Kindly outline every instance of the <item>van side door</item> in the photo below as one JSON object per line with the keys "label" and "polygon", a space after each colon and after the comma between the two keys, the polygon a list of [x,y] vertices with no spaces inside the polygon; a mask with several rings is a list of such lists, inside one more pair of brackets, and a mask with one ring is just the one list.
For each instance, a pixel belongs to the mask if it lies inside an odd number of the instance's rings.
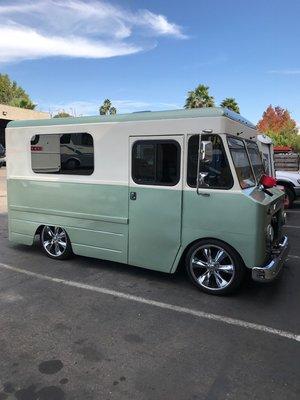
{"label": "van side door", "polygon": [[182,185],[183,145],[183,136],[148,136],[144,137],[129,137],[129,146],[130,161],[129,170],[129,241],[128,264],[168,272],[172,267],[181,244]]}

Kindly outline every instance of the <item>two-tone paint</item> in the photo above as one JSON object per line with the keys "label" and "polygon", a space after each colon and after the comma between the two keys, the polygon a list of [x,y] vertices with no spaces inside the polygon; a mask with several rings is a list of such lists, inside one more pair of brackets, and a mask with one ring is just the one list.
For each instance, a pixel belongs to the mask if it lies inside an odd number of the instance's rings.
{"label": "two-tone paint", "polygon": [[[9,238],[14,242],[31,245],[36,234],[43,225],[62,226],[68,234],[75,254],[114,261],[171,273],[175,271],[184,253],[192,243],[203,238],[219,239],[233,247],[241,256],[246,266],[250,268],[262,265],[267,259],[265,231],[272,214],[269,210],[282,205],[282,192],[271,188],[271,196],[255,187],[241,190],[227,144],[227,133],[247,139],[252,138],[257,134],[253,125],[239,116],[224,109],[206,109],[130,114],[117,116],[73,118],[32,121],[18,121],[9,123],[6,133],[9,224]],[[94,143],[94,173],[88,176],[72,175],[38,174],[33,172],[31,164],[30,139],[35,135],[75,133],[86,132],[92,135]],[[199,189],[200,195],[192,188],[187,185],[187,149],[189,136],[200,133],[205,129],[209,129],[222,137],[233,178],[233,186],[230,190]],[[177,141],[181,148],[180,181],[174,186],[159,186],[139,185],[131,179],[131,148],[136,141],[146,139],[171,139]],[[130,192],[136,192],[136,200],[130,200]]]}

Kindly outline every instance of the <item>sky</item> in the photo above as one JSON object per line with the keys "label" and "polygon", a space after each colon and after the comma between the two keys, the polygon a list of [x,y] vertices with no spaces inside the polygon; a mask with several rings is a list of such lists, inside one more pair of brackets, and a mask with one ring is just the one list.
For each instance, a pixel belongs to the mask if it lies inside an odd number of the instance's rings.
{"label": "sky", "polygon": [[188,91],[194,89],[199,83],[207,85],[218,106],[225,97],[233,97],[237,100],[243,116],[256,123],[269,104],[281,106],[288,109],[295,120],[300,124],[300,0],[212,0],[169,1],[165,0],[33,0],[16,0],[12,1],[0,0],[0,73],[6,73],[27,91],[39,110],[48,111],[54,114],[61,110],[78,115],[97,115],[99,106],[108,97],[117,108],[119,113],[146,110],[158,110],[182,108]]}

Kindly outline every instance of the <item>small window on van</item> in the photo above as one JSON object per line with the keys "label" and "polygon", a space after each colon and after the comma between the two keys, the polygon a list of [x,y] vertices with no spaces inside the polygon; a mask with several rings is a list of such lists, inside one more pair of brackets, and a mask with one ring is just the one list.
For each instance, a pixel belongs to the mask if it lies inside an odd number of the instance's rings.
{"label": "small window on van", "polygon": [[231,137],[228,137],[228,144],[239,181],[241,188],[244,189],[255,186],[255,178],[252,171],[249,158],[246,149],[245,144],[243,140]]}
{"label": "small window on van", "polygon": [[32,137],[31,141],[31,145],[36,145],[38,143],[39,139],[39,135],[36,135]]}
{"label": "small window on van", "polygon": [[91,175],[94,170],[94,150],[93,139],[91,135],[87,133],[69,133],[67,134],[43,134],[35,135],[31,141],[31,158],[32,170],[36,173],[60,174],[73,175]]}
{"label": "small window on van", "polygon": [[172,186],[176,185],[180,179],[180,146],[178,142],[171,140],[147,140],[143,141],[138,141],[133,145],[132,152],[132,178],[135,183],[143,185],[149,185]]}
{"label": "small window on van", "polygon": [[69,144],[71,140],[71,134],[65,134],[61,135],[60,139],[60,143],[63,144]]}
{"label": "small window on van", "polygon": [[[215,134],[209,135],[202,135],[201,139],[204,141],[211,141],[213,145],[213,160],[208,164],[200,163],[200,171],[207,173],[203,183],[204,184],[199,187],[209,189],[230,189],[233,185],[233,179],[221,137]],[[197,166],[198,158],[199,135],[194,135],[189,138],[188,147],[187,179],[187,184],[192,187],[196,187]]]}

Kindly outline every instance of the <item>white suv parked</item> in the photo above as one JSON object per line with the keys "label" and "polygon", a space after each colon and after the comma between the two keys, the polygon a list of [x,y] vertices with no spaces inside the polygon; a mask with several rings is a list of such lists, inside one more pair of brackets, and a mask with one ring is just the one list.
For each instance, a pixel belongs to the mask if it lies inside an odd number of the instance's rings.
{"label": "white suv parked", "polygon": [[278,186],[279,185],[284,186],[285,190],[287,206],[288,208],[292,207],[292,205],[294,201],[297,197],[300,197],[300,172],[294,171],[276,171],[276,177]]}

